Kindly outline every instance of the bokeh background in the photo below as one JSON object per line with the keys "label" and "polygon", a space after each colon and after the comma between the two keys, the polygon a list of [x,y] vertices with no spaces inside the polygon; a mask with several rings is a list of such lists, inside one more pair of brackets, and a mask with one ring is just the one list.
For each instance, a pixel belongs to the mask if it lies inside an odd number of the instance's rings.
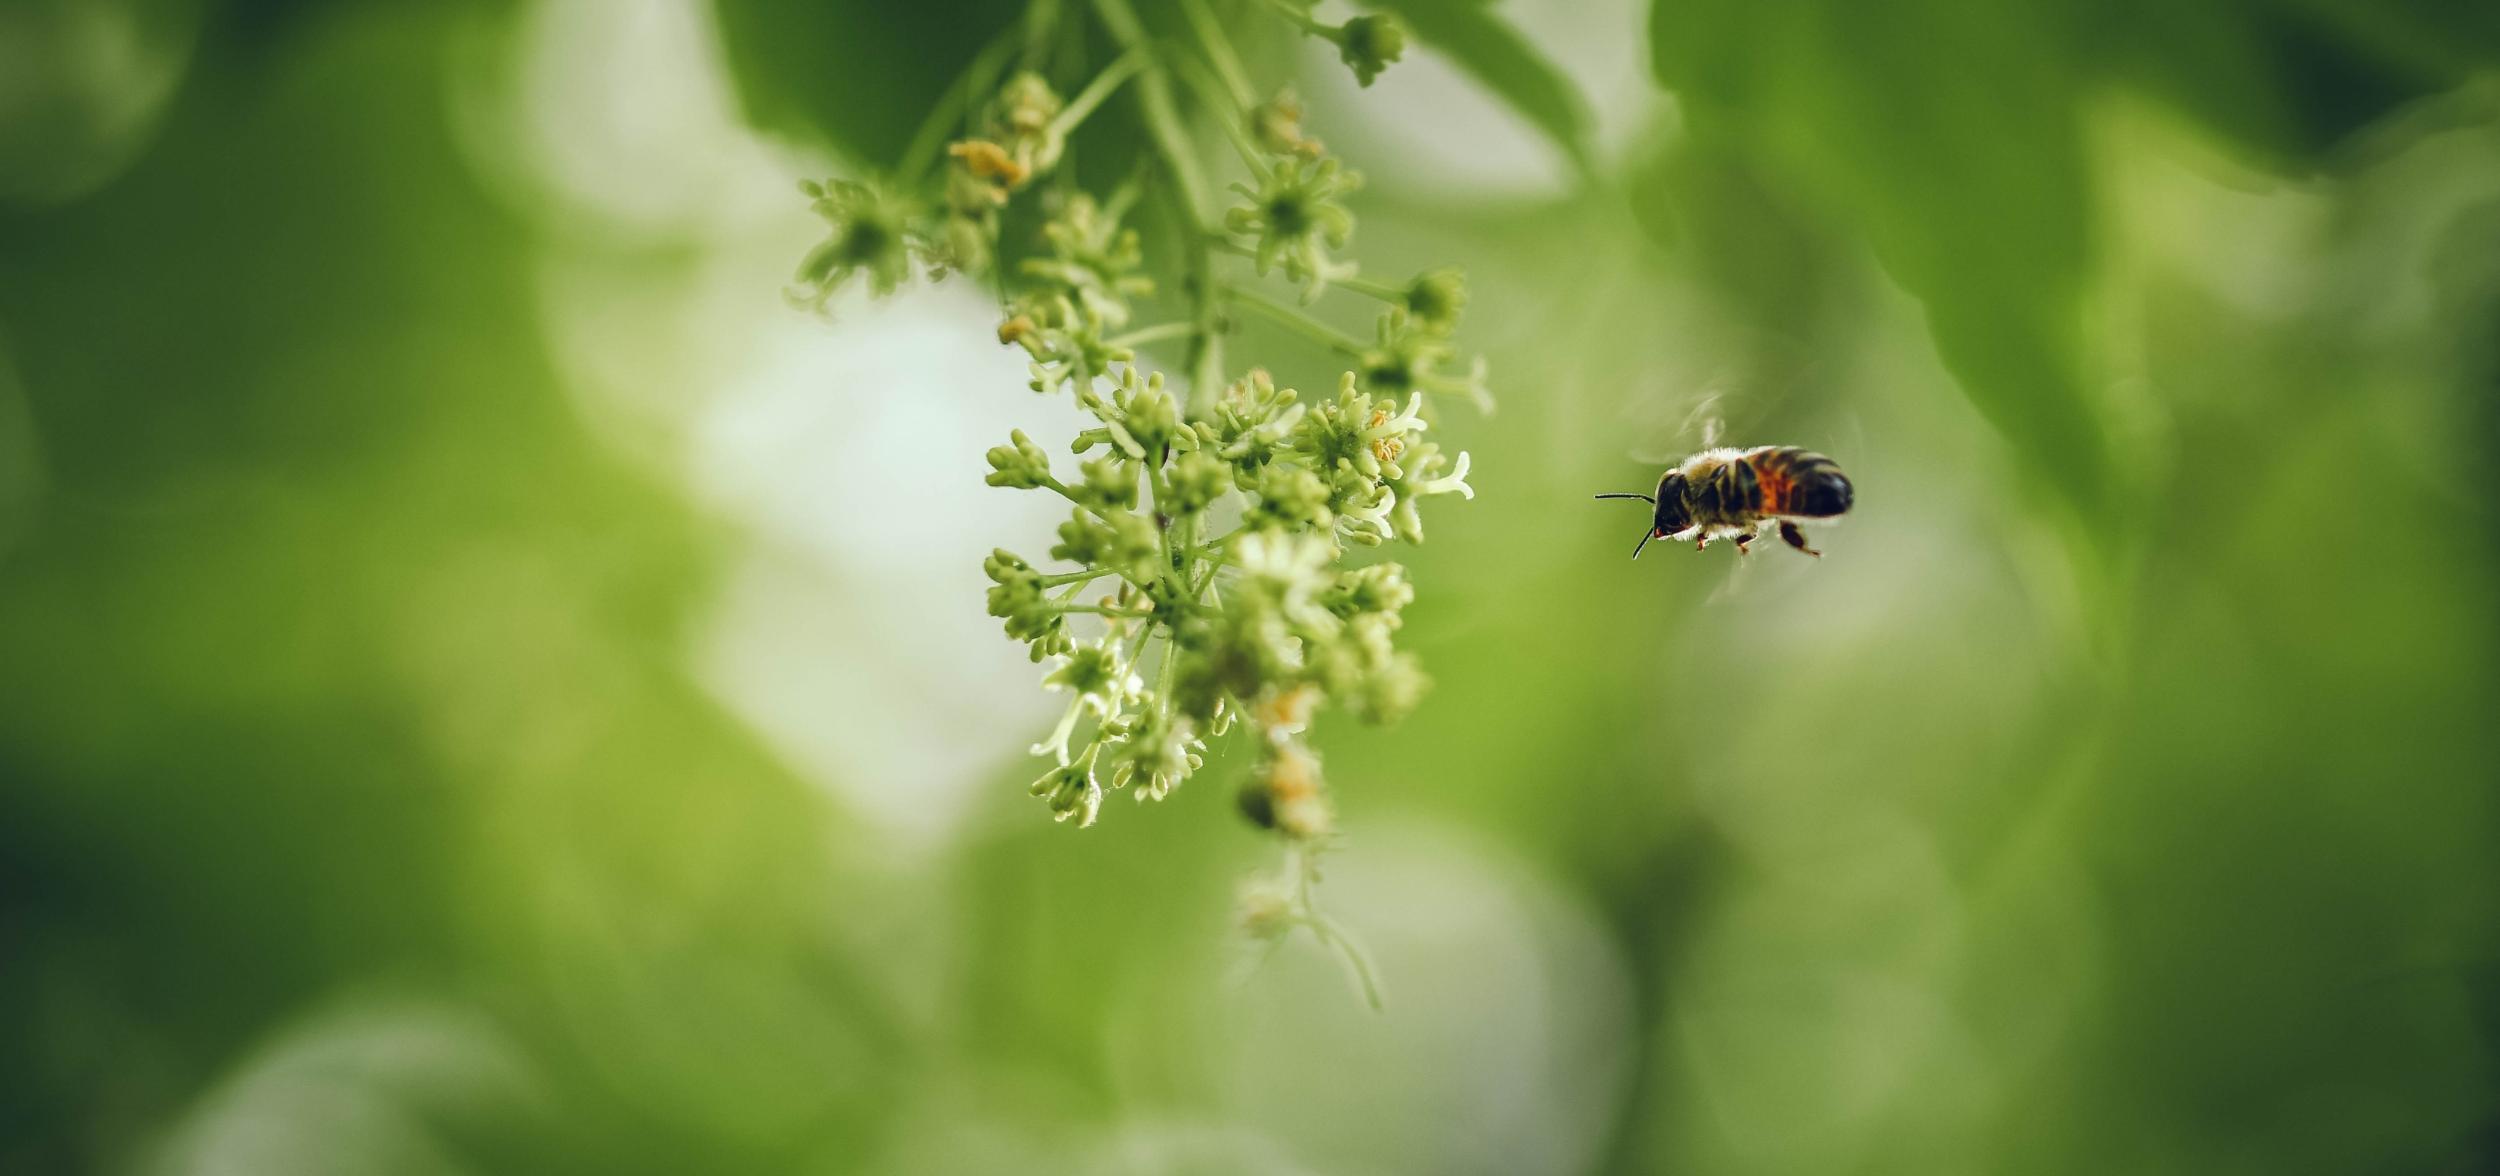
{"label": "bokeh background", "polygon": [[[1477,500],[1435,511],[1405,634],[1439,684],[1402,727],[1320,729],[1347,834],[1320,895],[1378,960],[1387,1008],[1374,1015],[1307,939],[1259,963],[1231,924],[1235,885],[1278,853],[1232,813],[1226,759],[1161,807],[1119,804],[1078,834],[1022,794],[1052,704],[980,606],[982,553],[1047,545],[1047,507],[982,485],[982,451],[1015,426],[1064,440],[1073,411],[1029,395],[984,291],[958,282],[804,315],[780,291],[818,231],[793,182],[889,163],[939,90],[1020,4],[15,0],[0,6],[0,1168],[12,1172],[2469,1173],[2499,1168],[2500,640],[2500,8],[2419,0],[1858,4],[1852,0],[1402,0],[1425,43],[1367,91],[1253,2],[1217,2],[1263,80],[1298,85],[1317,133],[1369,175],[1357,248],[1373,274],[1462,263],[1501,409],[1440,422],[1475,458]],[[1859,509],[1820,543],[1828,558],[1631,548],[1640,520],[1589,493],[1644,487],[1701,416],[1723,417],[1734,441],[1822,447],[1856,475]],[[1254,332],[1236,347],[1307,389],[1331,383],[1324,355]],[[1119,102],[1078,150],[1105,168],[1127,150]]]}

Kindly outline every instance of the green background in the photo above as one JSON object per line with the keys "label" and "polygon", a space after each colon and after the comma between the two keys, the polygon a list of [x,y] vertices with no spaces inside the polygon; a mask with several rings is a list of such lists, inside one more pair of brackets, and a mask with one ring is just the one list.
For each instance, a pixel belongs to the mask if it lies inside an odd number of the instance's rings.
{"label": "green background", "polygon": [[[816,232],[793,181],[885,162],[1013,4],[13,2],[0,6],[0,1170],[36,1172],[2481,1172],[2500,1164],[2495,451],[2500,426],[2500,8],[2354,0],[2024,4],[1399,0],[1426,43],[1367,92],[1253,4],[1218,4],[1263,81],[1299,84],[1315,131],[1370,175],[1355,252],[1377,276],[1461,263],[1475,294],[1461,338],[1491,356],[1498,414],[1447,407],[1437,431],[1475,456],[1473,503],[1434,502],[1404,637],[1438,685],[1404,725],[1318,729],[1346,834],[1320,896],[1377,959],[1388,1007],[1375,1016],[1307,939],[1260,962],[1230,925],[1234,886],[1278,852],[1231,813],[1231,755],[1158,807],[1115,802],[1080,834],[1022,794],[1051,703],[980,606],[982,553],[1047,547],[1047,510],[980,483],[982,449],[1022,426],[1056,448],[1074,415],[1024,391],[984,293],[960,283],[810,319],[779,294]],[[1859,507],[1808,562],[1781,549],[1629,552],[1641,521],[1591,492],[1642,488],[1715,415],[1734,441],[1823,448],[1856,478]],[[1253,331],[1230,352],[1310,391],[1334,383],[1323,354]],[[1124,98],[1077,143],[1084,168],[1114,174],[1135,141]]]}

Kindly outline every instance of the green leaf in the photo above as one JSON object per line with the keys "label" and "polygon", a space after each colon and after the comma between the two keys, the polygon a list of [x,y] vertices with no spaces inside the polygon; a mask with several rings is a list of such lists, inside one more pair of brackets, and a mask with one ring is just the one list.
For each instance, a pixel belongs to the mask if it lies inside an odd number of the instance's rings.
{"label": "green leaf", "polygon": [[1405,21],[1422,42],[1439,50],[1555,142],[1585,175],[1592,165],[1588,138],[1590,117],[1586,102],[1576,85],[1482,0],[1366,0],[1371,6],[1392,12]]}
{"label": "green leaf", "polygon": [[2083,302],[2093,214],[2078,111],[2083,100],[2060,42],[2061,23],[2035,5],[1963,5],[1953,0],[1904,0],[1877,6],[1846,0],[1657,0],[1651,24],[1653,63],[1661,81],[1682,98],[1693,138],[1761,162],[1764,176],[1869,242],[1892,277],[1926,304],[1937,351],[1973,405],[2022,455],[2025,463],[2087,517],[2101,517],[2111,507],[2107,439],[2087,396]]}
{"label": "green leaf", "polygon": [[989,41],[1020,18],[1023,6],[1013,0],[968,0],[950,5],[790,4],[759,0],[714,0],[725,55],[748,121],[764,130],[802,140],[823,142],[868,163],[890,166],[900,158],[913,133],[950,84]]}

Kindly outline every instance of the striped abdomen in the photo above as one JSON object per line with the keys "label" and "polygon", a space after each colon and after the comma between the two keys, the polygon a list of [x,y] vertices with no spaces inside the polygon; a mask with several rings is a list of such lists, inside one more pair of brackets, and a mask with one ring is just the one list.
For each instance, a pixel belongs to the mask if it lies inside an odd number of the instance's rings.
{"label": "striped abdomen", "polygon": [[1733,463],[1751,476],[1739,476],[1733,489],[1745,493],[1751,513],[1816,518],[1845,514],[1853,502],[1853,486],[1834,461],[1820,454],[1797,447],[1761,447],[1749,451]]}

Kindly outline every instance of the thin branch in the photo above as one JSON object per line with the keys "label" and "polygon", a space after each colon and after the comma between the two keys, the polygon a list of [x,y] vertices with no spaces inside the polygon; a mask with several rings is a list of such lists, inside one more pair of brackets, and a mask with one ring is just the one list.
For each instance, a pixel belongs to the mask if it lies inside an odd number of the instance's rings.
{"label": "thin branch", "polygon": [[1315,343],[1349,356],[1360,356],[1366,348],[1363,343],[1319,321],[1300,311],[1269,298],[1254,289],[1237,284],[1230,284],[1227,289],[1236,301]]}
{"label": "thin branch", "polygon": [[1142,49],[1132,49],[1103,70],[1091,83],[1064,107],[1051,124],[1050,132],[1061,137],[1071,132],[1124,82],[1147,65],[1146,56]]}
{"label": "thin branch", "polygon": [[1247,79],[1246,72],[1219,24],[1202,0],[1182,0],[1181,7],[1209,61],[1218,73],[1237,107],[1247,109],[1257,104],[1256,92]]}
{"label": "thin branch", "polygon": [[913,137],[894,173],[905,188],[916,187],[936,159],[950,131],[970,115],[976,96],[990,90],[1009,53],[1017,49],[1016,28],[1009,28],[982,49],[942,95]]}

